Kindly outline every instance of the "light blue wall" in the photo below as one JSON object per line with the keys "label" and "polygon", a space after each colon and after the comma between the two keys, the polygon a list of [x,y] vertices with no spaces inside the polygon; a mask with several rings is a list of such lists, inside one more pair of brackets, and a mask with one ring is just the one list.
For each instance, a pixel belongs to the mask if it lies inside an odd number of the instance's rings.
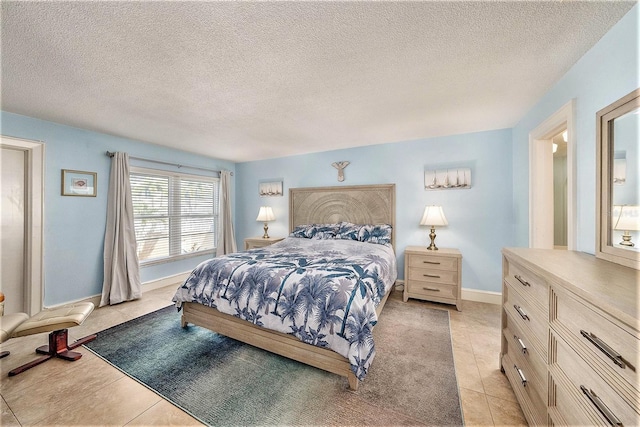
{"label": "light blue wall", "polygon": [[[270,235],[287,235],[288,187],[338,185],[337,172],[330,163],[349,159],[344,185],[395,183],[397,194],[397,246],[400,274],[403,278],[403,248],[409,245],[427,245],[428,230],[418,225],[424,206],[437,203],[443,206],[450,225],[437,231],[439,247],[458,247],[463,253],[463,288],[501,291],[501,247],[528,246],[528,133],[570,100],[576,100],[578,250],[593,253],[595,248],[595,117],[597,111],[640,86],[638,25],[640,6],[636,5],[511,129],[379,145],[239,164],[204,157],[176,150],[70,127],[0,111],[0,132],[4,135],[44,141],[46,145],[44,266],[46,306],[84,298],[101,293],[103,275],[102,258],[108,179],[110,163],[104,151],[128,151],[130,155],[217,169],[235,170],[234,188],[236,235],[240,249],[245,237],[262,235],[262,225],[254,220],[260,205],[272,205],[277,219],[270,227]],[[473,188],[466,190],[424,191],[423,170],[469,166],[472,170]],[[84,170],[98,172],[98,198],[60,197],[60,169]],[[143,269],[142,280],[147,281],[190,270],[200,260],[192,259]],[[257,194],[260,179],[284,179],[285,196],[276,198],[260,198]]]}
{"label": "light blue wall", "polygon": [[576,107],[575,123],[577,180],[577,250],[593,254],[595,250],[596,224],[596,112],[640,86],[639,61],[640,57],[639,30],[640,6],[636,5],[589,51],[537,103],[520,121],[513,129],[513,170],[514,212],[516,224],[516,245],[528,247],[529,211],[528,195],[529,175],[528,135],[531,131],[572,99],[575,99]]}
{"label": "light blue wall", "polygon": [[[235,164],[163,147],[48,122],[5,112],[0,112],[1,135],[45,142],[44,259],[44,305],[49,306],[85,298],[101,293],[103,277],[103,251],[110,163],[105,151],[124,151],[134,156],[215,169],[235,170]],[[67,169],[97,172],[97,198],[60,196],[61,169]],[[141,278],[143,282],[191,270],[203,257],[146,267],[141,270]],[[199,173],[184,168],[187,173]]]}
{"label": "light blue wall", "polygon": [[[499,291],[501,287],[501,247],[513,245],[511,142],[511,129],[370,146],[237,164],[237,190],[236,233],[240,247],[244,238],[262,235],[262,223],[255,222],[260,205],[270,205],[277,219],[269,224],[269,235],[284,236],[288,234],[288,188],[300,187],[396,183],[396,247],[399,263],[399,276],[403,278],[404,248],[409,245],[428,245],[428,228],[419,226],[424,207],[429,204],[442,205],[449,223],[448,227],[436,230],[438,247],[456,247],[463,253],[463,287],[481,290]],[[424,170],[469,167],[472,171],[472,189],[424,191]],[[258,182],[267,179],[284,179],[284,197],[258,197]],[[337,171],[330,163],[347,159],[351,163],[345,170],[345,182],[337,182]]]}

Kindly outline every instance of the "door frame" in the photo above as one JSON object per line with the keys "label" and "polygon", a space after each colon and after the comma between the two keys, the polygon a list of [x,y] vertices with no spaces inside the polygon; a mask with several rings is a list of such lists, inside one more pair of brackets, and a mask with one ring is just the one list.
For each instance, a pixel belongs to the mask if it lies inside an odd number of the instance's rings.
{"label": "door frame", "polygon": [[565,128],[568,134],[567,141],[567,250],[576,250],[576,227],[577,223],[576,214],[576,160],[575,115],[575,99],[572,99],[529,133],[529,247],[553,249],[553,156],[551,139]]}
{"label": "door frame", "polygon": [[43,309],[44,286],[43,261],[44,233],[44,174],[45,146],[44,142],[23,139],[0,135],[0,147],[20,150],[24,152],[26,160],[25,171],[26,178],[25,187],[26,191],[25,198],[25,249],[24,253],[25,269],[24,273],[25,285],[25,299],[24,304],[27,313],[30,317]]}

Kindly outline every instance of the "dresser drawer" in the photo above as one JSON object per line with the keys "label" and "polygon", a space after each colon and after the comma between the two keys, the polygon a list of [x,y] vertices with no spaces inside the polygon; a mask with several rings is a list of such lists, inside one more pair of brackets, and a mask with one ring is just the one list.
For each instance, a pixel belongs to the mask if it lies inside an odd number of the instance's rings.
{"label": "dresser drawer", "polygon": [[515,394],[516,395],[529,424],[538,425],[546,425],[547,421],[546,398],[542,398],[546,395],[546,389],[541,390],[540,388],[529,382],[528,377],[530,374],[526,365],[520,364],[507,353],[502,356],[502,366]]}
{"label": "dresser drawer", "polygon": [[[553,363],[569,380],[567,393],[572,394],[577,401],[581,402],[582,406],[587,407],[603,416],[603,421],[607,420],[613,423],[615,418],[625,426],[636,426],[640,424],[640,415],[636,399],[636,410],[631,406],[634,402],[627,402],[599,375],[562,339],[552,334],[552,353],[550,359]],[[605,412],[611,415],[605,417]],[[558,373],[553,376],[560,376]]]}
{"label": "dresser drawer", "polygon": [[436,270],[457,271],[457,267],[458,259],[454,257],[423,255],[409,255],[409,268],[425,268],[431,270]]}
{"label": "dresser drawer", "polygon": [[[501,346],[503,367],[529,423],[546,423],[553,426],[603,426],[613,424],[625,426],[640,426],[640,333],[638,286],[640,275],[637,271],[577,251],[524,248],[503,248],[502,280],[502,317]],[[529,379],[547,408],[546,419],[532,415],[542,411],[535,411],[535,393],[528,393],[517,379],[521,375]],[[514,363],[523,372],[510,370]],[[535,384],[541,384],[540,391]]]}
{"label": "dresser drawer", "polygon": [[528,301],[524,300],[521,295],[514,291],[510,285],[506,284],[503,291],[506,291],[506,297],[504,305],[504,309],[512,319],[514,323],[518,325],[518,329],[531,340],[535,340],[536,347],[541,349],[543,356],[546,357],[546,353],[548,334],[548,314],[544,313],[536,306],[531,305]]}
{"label": "dresser drawer", "polygon": [[535,350],[529,350],[525,354],[521,349],[520,345],[513,340],[508,340],[507,353],[513,362],[521,371],[518,376],[522,375],[523,378],[526,379],[526,387],[533,388],[537,391],[540,397],[546,396],[547,386],[547,376],[543,376],[544,380],[541,379],[538,372],[532,363],[532,358],[526,355],[531,351],[535,355]]}
{"label": "dresser drawer", "polygon": [[506,274],[504,278],[514,289],[523,295],[524,299],[531,301],[542,307],[548,306],[548,295],[549,293],[546,281],[529,270],[510,260],[509,260]]}
{"label": "dresser drawer", "polygon": [[508,344],[508,352],[513,355],[513,353],[518,353],[521,359],[524,359],[530,367],[533,373],[537,378],[538,382],[546,389],[547,385],[547,363],[546,358],[543,358],[540,352],[520,329],[515,321],[507,313],[505,325],[503,330],[503,334]]}
{"label": "dresser drawer", "polygon": [[564,382],[560,383],[556,383],[552,379],[553,399],[549,406],[549,413],[554,425],[563,426],[561,425],[574,426],[602,426],[609,425],[595,409],[581,407],[576,399],[575,391],[572,393]]}
{"label": "dresser drawer", "polygon": [[413,295],[429,297],[446,298],[454,300],[457,298],[457,286],[446,284],[417,281],[411,280],[407,282],[408,292]]}
{"label": "dresser drawer", "polygon": [[640,368],[640,339],[610,321],[588,306],[576,300],[568,294],[555,291],[555,314],[551,324],[552,328],[557,329],[566,340],[574,344],[581,352],[585,351],[595,357],[615,377],[620,377],[630,384],[635,390],[639,390],[639,384],[640,378],[638,372]]}
{"label": "dresser drawer", "polygon": [[457,271],[446,271],[444,270],[440,271],[436,271],[429,269],[415,268],[409,267],[409,281],[427,282],[454,285],[456,285],[458,281],[457,276]]}

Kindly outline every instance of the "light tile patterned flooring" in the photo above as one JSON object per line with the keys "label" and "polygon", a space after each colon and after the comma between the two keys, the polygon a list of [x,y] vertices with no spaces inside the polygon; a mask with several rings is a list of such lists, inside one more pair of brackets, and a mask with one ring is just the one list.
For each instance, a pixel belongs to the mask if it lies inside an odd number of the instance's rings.
{"label": "light tile patterned flooring", "polygon": [[[0,360],[1,426],[60,425],[90,425],[133,426],[152,425],[177,426],[200,425],[193,418],[83,348],[78,349],[84,356],[76,362],[52,360],[14,377],[7,377],[8,370],[34,359],[34,349],[47,342],[47,333],[8,340],[0,349],[12,351],[10,356]],[[465,422],[468,426],[527,425],[506,377],[499,370],[500,332],[500,308],[496,305],[464,301],[462,312],[457,312],[453,306],[410,300],[407,304],[416,304],[449,310],[456,367]],[[145,292],[142,299],[95,310],[83,325],[70,329],[71,339],[76,339],[169,305],[176,285]],[[401,298],[401,292],[393,291],[391,298]]]}

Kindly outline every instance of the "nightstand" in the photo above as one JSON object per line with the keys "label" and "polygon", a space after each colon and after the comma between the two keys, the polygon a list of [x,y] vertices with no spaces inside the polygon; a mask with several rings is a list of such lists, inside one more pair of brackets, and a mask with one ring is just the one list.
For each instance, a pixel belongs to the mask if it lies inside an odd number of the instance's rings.
{"label": "nightstand", "polygon": [[267,238],[259,237],[252,237],[244,239],[245,250],[253,249],[268,246],[272,244],[276,243],[284,239],[283,237],[271,237]]}
{"label": "nightstand", "polygon": [[462,255],[457,249],[440,248],[439,250],[429,250],[425,247],[417,246],[410,246],[405,249],[405,278],[403,298],[404,302],[411,298],[456,305],[458,311],[462,310],[461,289],[461,277]]}

